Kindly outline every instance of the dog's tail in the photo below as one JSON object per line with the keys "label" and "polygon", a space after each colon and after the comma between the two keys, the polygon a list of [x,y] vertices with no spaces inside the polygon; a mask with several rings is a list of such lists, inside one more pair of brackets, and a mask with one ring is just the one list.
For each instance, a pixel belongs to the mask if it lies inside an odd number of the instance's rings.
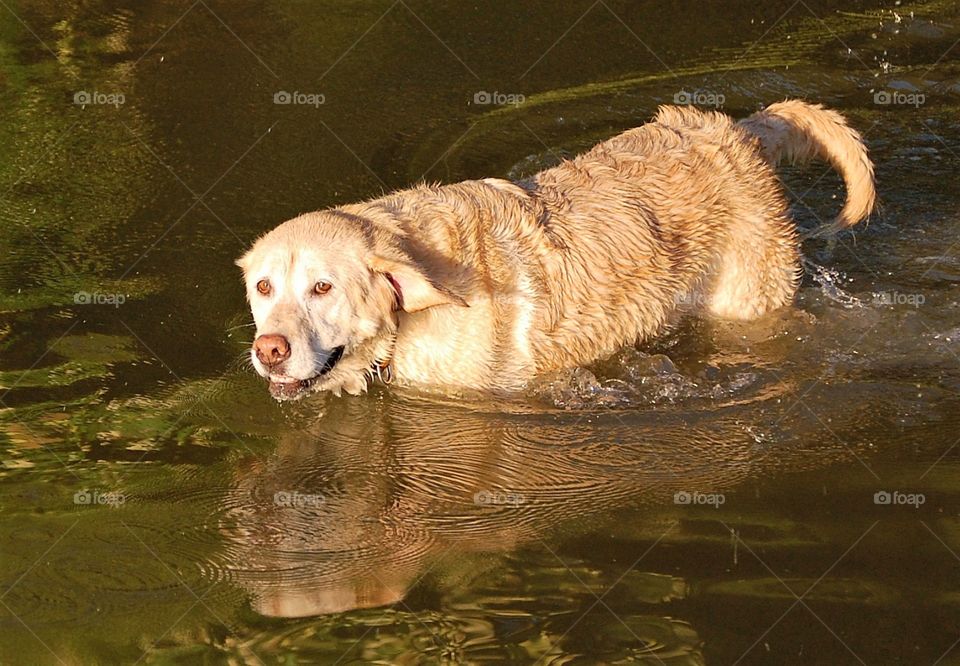
{"label": "dog's tail", "polygon": [[846,202],[833,224],[819,230],[815,235],[838,230],[856,224],[869,216],[874,207],[876,199],[874,168],[860,134],[849,126],[841,114],[818,105],[795,100],[790,100],[774,104],[740,121],[739,125],[759,139],[763,156],[774,166],[785,160],[795,164],[818,158],[829,162],[840,174],[844,182],[847,195]]}

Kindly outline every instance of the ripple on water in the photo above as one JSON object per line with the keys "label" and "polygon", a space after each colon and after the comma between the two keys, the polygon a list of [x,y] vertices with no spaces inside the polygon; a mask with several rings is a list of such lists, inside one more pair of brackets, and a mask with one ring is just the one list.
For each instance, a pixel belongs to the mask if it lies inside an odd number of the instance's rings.
{"label": "ripple on water", "polygon": [[[168,536],[158,539],[131,525],[134,535],[116,518],[128,512],[123,509],[105,509],[104,519],[93,524],[88,520],[79,521],[69,531],[70,523],[64,523],[64,532],[39,534],[31,528],[9,530],[6,534],[5,551],[9,557],[21,557],[25,577],[14,584],[5,599],[10,608],[32,626],[54,625],[67,621],[83,624],[97,622],[99,618],[137,611],[147,604],[168,604],[180,601],[188,592],[183,584],[202,590],[215,578],[208,567],[199,566],[211,553],[198,550]],[[37,543],[51,548],[42,561],[36,562]],[[162,554],[159,560],[154,553]]]}
{"label": "ripple on water", "polygon": [[[544,412],[523,416],[462,406],[439,411],[431,398],[398,394],[385,403],[342,401],[331,403],[323,424],[302,430],[284,430],[274,453],[266,458],[244,456],[237,461],[230,485],[207,511],[224,541],[215,563],[250,594],[254,609],[267,616],[301,617],[398,603],[413,591],[418,580],[440,561],[469,561],[471,572],[484,571],[471,557],[536,544],[544,532],[594,524],[616,508],[668,500],[678,489],[731,487],[771,464],[770,452],[757,446],[757,435],[736,418],[715,418],[699,427],[685,415],[645,417],[641,414]],[[187,491],[190,502],[217,496]],[[278,505],[277,492],[287,493]]]}

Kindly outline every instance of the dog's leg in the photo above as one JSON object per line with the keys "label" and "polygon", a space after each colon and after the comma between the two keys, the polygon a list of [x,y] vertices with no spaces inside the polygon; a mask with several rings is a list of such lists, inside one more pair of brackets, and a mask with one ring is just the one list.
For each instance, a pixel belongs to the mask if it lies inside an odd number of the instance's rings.
{"label": "dog's leg", "polygon": [[725,319],[744,320],[754,319],[791,302],[802,274],[799,259],[799,252],[793,222],[784,213],[771,217],[755,214],[736,218],[731,221],[728,240],[718,257],[714,274],[704,285],[706,314]]}

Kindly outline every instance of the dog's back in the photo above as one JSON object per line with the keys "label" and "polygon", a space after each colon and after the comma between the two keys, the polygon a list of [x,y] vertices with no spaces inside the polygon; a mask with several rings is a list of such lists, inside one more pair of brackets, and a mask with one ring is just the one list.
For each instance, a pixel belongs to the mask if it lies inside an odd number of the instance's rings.
{"label": "dog's back", "polygon": [[[468,281],[479,302],[490,300],[492,321],[481,329],[500,341],[487,363],[502,385],[515,385],[521,374],[588,363],[628,344],[651,338],[681,313],[692,312],[732,319],[753,319],[792,301],[800,276],[799,241],[775,167],[782,159],[804,160],[819,156],[832,161],[847,181],[851,196],[839,218],[846,225],[863,217],[874,203],[872,167],[857,134],[837,114],[800,102],[786,102],[738,123],[726,115],[687,107],[663,107],[652,122],[627,131],[519,184],[493,179],[397,193],[388,208],[417,223],[407,231],[420,239],[428,235],[422,224],[461,237],[441,253],[457,246],[455,262],[486,278]],[[452,310],[450,317],[479,316]],[[430,264],[433,259],[423,254],[417,258]]]}
{"label": "dog's back", "polygon": [[774,165],[785,159],[803,161],[816,157],[828,159],[843,175],[850,194],[837,224],[849,225],[865,217],[874,206],[873,170],[859,136],[845,125],[840,115],[802,102],[784,102],[738,123],[722,113],[700,111],[691,107],[663,107],[651,123],[627,131],[532,179],[534,195],[551,203],[549,226],[569,249],[547,282],[562,281],[554,307],[563,313],[552,330],[545,330],[538,346],[557,355],[575,355],[577,362],[610,352],[631,341],[657,333],[675,312],[695,310],[726,318],[752,319],[791,301],[800,275],[798,239]]}

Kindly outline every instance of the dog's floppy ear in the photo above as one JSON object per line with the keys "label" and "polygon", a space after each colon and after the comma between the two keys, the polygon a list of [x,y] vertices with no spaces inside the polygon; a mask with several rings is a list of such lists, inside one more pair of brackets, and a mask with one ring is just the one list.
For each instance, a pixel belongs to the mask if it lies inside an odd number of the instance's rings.
{"label": "dog's floppy ear", "polygon": [[250,251],[249,251],[234,261],[235,265],[245,271],[249,262]]}
{"label": "dog's floppy ear", "polygon": [[400,307],[406,312],[416,312],[432,307],[445,304],[469,307],[464,299],[446,288],[433,282],[419,267],[409,263],[373,256],[368,263],[372,270],[385,276],[390,282],[398,297]]}

